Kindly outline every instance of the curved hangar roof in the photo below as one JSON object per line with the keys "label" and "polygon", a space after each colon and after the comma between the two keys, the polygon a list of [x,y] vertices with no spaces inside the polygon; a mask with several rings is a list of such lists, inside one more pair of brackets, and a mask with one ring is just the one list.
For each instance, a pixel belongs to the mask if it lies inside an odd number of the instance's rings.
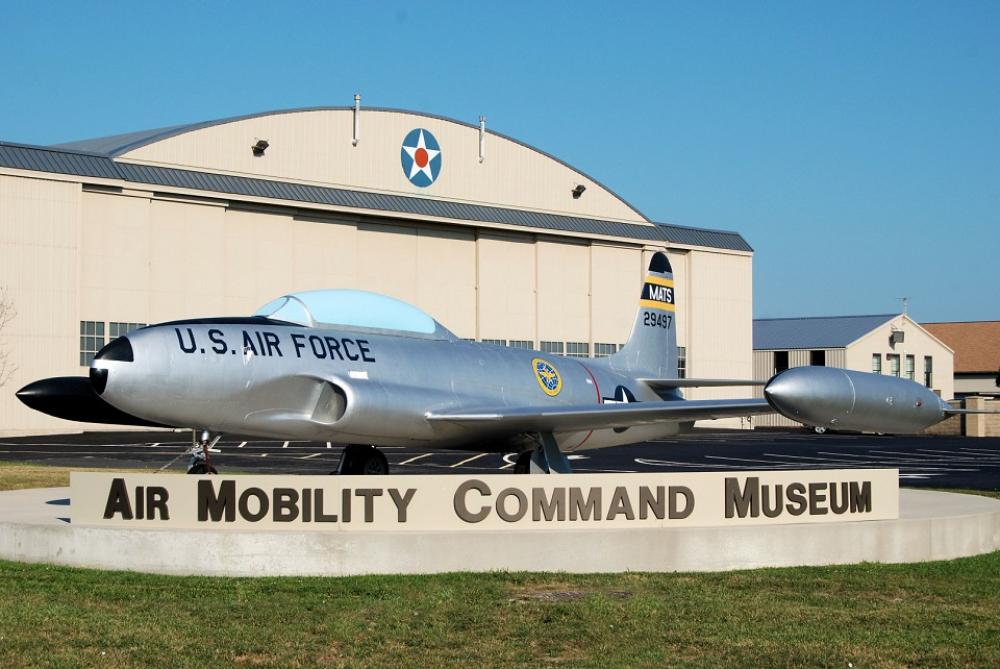
{"label": "curved hangar roof", "polygon": [[[487,130],[484,145],[484,159],[480,162],[480,135],[478,127],[438,116],[391,109],[362,108],[359,114],[359,142],[353,145],[354,108],[347,107],[325,107],[270,112],[69,143],[60,146],[106,155],[122,161],[228,173],[385,192],[405,193],[468,202],[507,206],[572,215],[649,224],[648,219],[621,198],[584,173],[539,150],[505,136]],[[432,152],[426,170],[415,169],[404,156],[407,145],[415,152],[422,148]],[[269,143],[263,155],[255,156],[250,146],[262,139]],[[583,196],[573,197],[573,189],[579,185],[586,187]],[[427,159],[428,153],[416,157],[418,164]]]}
{"label": "curved hangar roof", "polygon": [[[489,130],[485,132],[484,159],[480,162],[479,127],[446,118],[400,110],[368,108],[361,109],[359,143],[353,144],[354,108],[326,107],[271,112],[80,141],[49,147],[31,146],[0,142],[0,167],[92,177],[191,190],[413,216],[431,220],[468,221],[643,241],[753,252],[739,233],[652,223],[626,201],[584,173],[535,148]],[[424,170],[413,170],[417,148],[424,148]],[[250,147],[261,139],[269,144],[262,156],[255,156]],[[586,188],[578,198],[572,195],[578,185]],[[417,132],[425,130],[422,146]]]}

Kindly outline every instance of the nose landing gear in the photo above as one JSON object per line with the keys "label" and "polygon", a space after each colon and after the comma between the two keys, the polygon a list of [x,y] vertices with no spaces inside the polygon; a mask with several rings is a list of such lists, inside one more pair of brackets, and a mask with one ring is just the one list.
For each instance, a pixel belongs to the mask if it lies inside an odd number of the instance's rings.
{"label": "nose landing gear", "polygon": [[202,430],[196,443],[193,439],[192,447],[189,452],[191,458],[187,474],[193,474],[197,475],[206,474],[216,474],[218,473],[215,467],[211,465],[209,454],[221,439],[223,435],[219,434],[214,435],[208,430]]}

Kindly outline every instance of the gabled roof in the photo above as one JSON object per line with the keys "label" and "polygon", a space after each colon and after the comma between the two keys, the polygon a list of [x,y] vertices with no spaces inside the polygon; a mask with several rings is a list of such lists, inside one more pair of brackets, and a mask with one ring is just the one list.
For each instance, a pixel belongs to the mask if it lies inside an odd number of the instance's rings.
{"label": "gabled roof", "polygon": [[0,142],[0,166],[24,170],[126,181],[141,184],[169,186],[215,193],[279,199],[295,202],[323,204],[377,211],[404,213],[458,220],[465,220],[540,229],[612,236],[652,242],[662,242],[752,252],[752,248],[738,233],[673,225],[643,225],[491,206],[470,204],[432,198],[388,194],[309,185],[268,179],[236,176],[115,161],[111,156],[76,149],[46,147]]}
{"label": "gabled roof", "polygon": [[844,348],[864,335],[900,315],[898,314],[883,314],[877,315],[760,319],[753,320],[753,350],[813,349]]}
{"label": "gabled roof", "polygon": [[975,321],[973,322],[958,322],[924,323],[920,325],[954,350],[954,373],[994,373],[1000,370],[1000,321]]}

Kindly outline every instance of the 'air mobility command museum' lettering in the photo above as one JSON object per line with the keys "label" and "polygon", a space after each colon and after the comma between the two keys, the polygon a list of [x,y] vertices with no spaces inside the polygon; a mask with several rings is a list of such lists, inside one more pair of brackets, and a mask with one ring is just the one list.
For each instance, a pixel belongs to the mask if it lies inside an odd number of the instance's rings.
{"label": "'air mobility command museum' lettering", "polygon": [[[191,478],[167,476],[138,477],[98,474],[73,474],[100,483],[87,490],[103,491],[99,500],[77,512],[78,497],[74,496],[74,523],[163,525],[169,523],[200,527],[320,528],[336,526],[377,529],[439,526],[455,528],[482,528],[564,526],[591,523],[685,525],[820,521],[836,515],[853,521],[886,513],[885,505],[878,502],[899,491],[880,479],[855,475],[832,477],[823,472],[787,472],[791,475],[812,474],[798,479],[785,477],[772,480],[763,475],[687,474],[657,475],[640,480],[621,475],[596,475],[587,479],[588,485],[552,485],[532,477],[487,476],[468,479],[453,476],[375,477],[354,488],[324,477],[285,477]],[[881,486],[873,490],[873,479]],[[95,517],[83,517],[86,510]]]}

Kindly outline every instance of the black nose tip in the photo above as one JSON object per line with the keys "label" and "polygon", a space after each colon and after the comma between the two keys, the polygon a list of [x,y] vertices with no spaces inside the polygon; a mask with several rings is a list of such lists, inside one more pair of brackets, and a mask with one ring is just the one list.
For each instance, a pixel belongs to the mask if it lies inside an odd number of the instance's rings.
{"label": "black nose tip", "polygon": [[129,340],[126,336],[122,336],[115,339],[101,349],[95,356],[95,360],[98,359],[129,362],[134,362],[133,348]]}

